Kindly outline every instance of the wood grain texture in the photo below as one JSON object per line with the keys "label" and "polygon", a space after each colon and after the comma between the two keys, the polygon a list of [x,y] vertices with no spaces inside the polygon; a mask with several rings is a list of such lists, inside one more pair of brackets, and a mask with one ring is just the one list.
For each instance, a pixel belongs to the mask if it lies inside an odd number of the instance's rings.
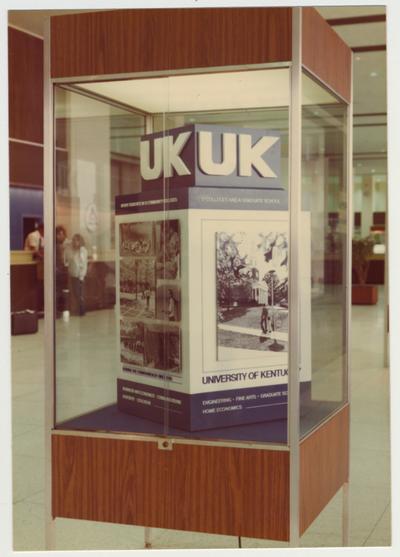
{"label": "wood grain texture", "polygon": [[63,77],[180,69],[265,63],[291,60],[292,9],[288,8],[203,8],[199,9],[153,9],[117,10],[57,16],[51,19],[51,77]]}
{"label": "wood grain texture", "polygon": [[27,144],[9,141],[9,165],[10,185],[29,187],[43,188],[43,147]]}
{"label": "wood grain texture", "polygon": [[339,26],[347,25],[366,24],[371,23],[386,22],[386,14],[377,14],[375,15],[369,15],[349,17],[336,18],[332,18],[325,20],[332,26]]}
{"label": "wood grain texture", "polygon": [[9,124],[9,137],[40,143],[43,143],[43,40],[10,27],[8,31],[9,47]]}
{"label": "wood grain texture", "polygon": [[174,445],[171,451],[158,450],[157,443],[65,435],[53,435],[52,447],[53,473],[53,516],[174,529],[282,540],[288,540],[289,530],[289,452],[193,445]]}
{"label": "wood grain texture", "polygon": [[347,101],[350,102],[351,92],[351,50],[314,8],[302,8],[302,57],[303,66],[307,68]]}
{"label": "wood grain texture", "polygon": [[303,441],[300,446],[300,534],[303,534],[340,488],[349,478],[349,406],[347,405],[340,411]]}
{"label": "wood grain texture", "polygon": [[374,45],[360,46],[352,47],[352,51],[355,53],[364,52],[386,51],[386,46],[387,45],[384,44],[380,45]]}

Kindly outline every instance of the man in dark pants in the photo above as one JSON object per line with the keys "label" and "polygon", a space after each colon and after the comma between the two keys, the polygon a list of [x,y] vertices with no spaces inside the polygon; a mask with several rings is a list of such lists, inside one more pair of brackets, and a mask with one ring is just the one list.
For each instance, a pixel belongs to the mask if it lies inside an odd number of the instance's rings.
{"label": "man in dark pants", "polygon": [[268,331],[268,306],[266,305],[264,306],[263,306],[261,314],[261,321],[260,323],[263,334],[266,334]]}
{"label": "man in dark pants", "polygon": [[24,249],[27,251],[31,251],[33,258],[36,262],[37,293],[37,311],[39,316],[44,315],[44,226],[42,222],[37,225],[37,229],[30,233],[25,240]]}
{"label": "man in dark pants", "polygon": [[65,228],[59,224],[56,228],[55,265],[55,279],[56,301],[56,313],[58,318],[62,313],[68,307],[66,297],[68,293],[68,271],[65,262],[65,247],[67,239]]}

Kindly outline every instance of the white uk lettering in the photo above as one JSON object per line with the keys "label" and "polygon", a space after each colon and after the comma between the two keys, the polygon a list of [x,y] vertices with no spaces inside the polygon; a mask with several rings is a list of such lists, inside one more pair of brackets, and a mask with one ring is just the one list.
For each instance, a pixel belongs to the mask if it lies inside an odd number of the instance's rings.
{"label": "white uk lettering", "polygon": [[270,166],[266,163],[262,157],[278,140],[278,137],[266,136],[262,137],[252,146],[252,136],[247,134],[239,134],[239,176],[252,176],[252,166],[257,170],[261,177],[270,178],[276,178],[277,176],[273,171]]}
{"label": "white uk lettering", "polygon": [[[237,169],[238,177],[252,177],[253,169],[263,178],[277,178],[277,175],[263,157],[268,150],[279,141],[279,137],[269,136],[263,136],[253,144],[252,134],[227,132],[218,135],[221,145],[221,154],[220,161],[214,161],[213,149],[213,131],[198,130],[198,144],[197,163],[200,170],[205,174],[212,176],[231,176]],[[175,137],[171,135],[155,138],[152,143],[153,151],[153,160],[151,166],[150,157],[151,141],[145,140],[140,142],[140,166],[141,174],[144,180],[155,180],[161,177],[163,172],[166,178],[172,177],[175,173],[179,176],[191,175],[191,170],[187,166],[182,158],[182,152],[193,132],[188,131],[181,133]]]}
{"label": "white uk lettering", "polygon": [[199,131],[198,135],[199,147],[199,153],[198,164],[203,173],[210,175],[221,176],[227,176],[233,173],[236,167],[236,134],[232,133],[222,133],[222,158],[221,162],[215,162],[213,159],[212,148],[213,136],[212,132],[206,131]]}
{"label": "white uk lettering", "polygon": [[180,155],[192,132],[189,131],[179,134],[174,143],[174,136],[166,136],[163,143],[164,147],[164,174],[166,178],[173,177],[173,167],[179,176],[186,175],[190,175],[191,173],[181,158]]}
{"label": "white uk lettering", "polygon": [[175,138],[171,136],[162,137],[154,139],[153,146],[153,166],[150,165],[150,141],[146,140],[140,143],[140,166],[141,176],[146,180],[154,180],[160,178],[163,171],[166,178],[173,177],[173,168],[179,176],[192,174],[181,158],[180,155],[192,132],[185,132],[180,134]]}
{"label": "white uk lettering", "polygon": [[154,180],[160,177],[162,172],[163,167],[162,152],[162,146],[163,138],[156,138],[153,143],[153,167],[150,166],[150,141],[141,141],[140,146],[140,166],[141,176],[146,180]]}

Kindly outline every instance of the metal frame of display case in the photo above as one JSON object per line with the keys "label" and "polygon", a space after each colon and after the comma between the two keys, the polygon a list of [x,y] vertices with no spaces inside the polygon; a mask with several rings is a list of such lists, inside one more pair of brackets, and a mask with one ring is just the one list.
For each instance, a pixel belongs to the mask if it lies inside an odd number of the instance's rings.
{"label": "metal frame of display case", "polygon": [[[151,435],[55,430],[54,400],[55,393],[54,285],[53,268],[56,255],[54,255],[55,196],[54,196],[54,112],[53,112],[53,86],[62,85],[81,94],[82,90],[73,88],[76,83],[222,71],[220,66],[166,70],[52,77],[52,47],[50,21],[46,27],[44,67],[45,68],[44,103],[44,159],[45,206],[44,207],[46,246],[54,246],[45,253],[46,499],[45,500],[46,523],[46,544],[49,549],[54,547],[54,520],[58,516],[93,519],[89,513],[84,517],[81,512],[74,515],[73,502],[68,500],[68,514],[61,513],[54,490],[62,484],[57,483],[64,471],[59,469],[68,451],[74,451],[74,457],[89,449],[92,453],[103,450],[99,444],[103,442],[110,448],[112,443],[133,443],[145,451],[169,451],[175,447],[198,447],[198,454],[202,459],[213,453],[212,458],[219,458],[221,450],[262,450],[265,458],[256,453],[261,466],[282,466],[283,462],[281,456],[285,454],[289,508],[287,509],[289,530],[282,527],[280,536],[274,538],[288,540],[291,546],[299,546],[300,536],[338,489],[343,486],[343,538],[344,545],[348,544],[349,527],[348,492],[349,438],[337,439],[337,430],[344,427],[349,436],[349,370],[350,364],[348,348],[345,354],[344,401],[340,408],[326,418],[303,438],[300,438],[300,389],[299,388],[300,341],[299,342],[300,300],[299,255],[300,212],[301,212],[301,169],[302,169],[301,133],[302,133],[302,95],[301,84],[304,69],[315,79],[347,104],[347,159],[346,159],[346,182],[347,182],[347,246],[346,246],[345,275],[346,275],[343,332],[347,349],[350,337],[350,290],[351,274],[350,253],[351,253],[352,91],[346,100],[341,91],[334,90],[325,75],[318,75],[318,60],[313,68],[303,66],[303,7],[290,9],[292,20],[291,37],[292,60],[253,65],[237,65],[246,69],[290,66],[290,105],[289,105],[289,216],[290,219],[289,299],[291,312],[289,317],[288,445],[198,440]],[[320,436],[335,443],[344,461],[339,465],[340,471],[333,481],[323,505],[320,500],[313,503],[315,507],[305,523],[301,515],[305,499],[304,479],[300,473],[307,460],[305,455],[307,443],[313,443]],[[164,525],[156,521],[146,523],[143,517],[136,524],[145,526],[145,547],[151,547],[150,527],[172,527],[167,520]],[[114,517],[106,510],[102,516],[105,521],[119,522],[120,516]],[[207,527],[201,530],[204,521],[197,521],[199,531],[216,531]],[[251,537],[251,532],[237,531],[236,534]],[[307,10],[307,17],[316,17]],[[344,70],[351,73],[351,65]],[[82,14],[86,19],[90,14]]]}

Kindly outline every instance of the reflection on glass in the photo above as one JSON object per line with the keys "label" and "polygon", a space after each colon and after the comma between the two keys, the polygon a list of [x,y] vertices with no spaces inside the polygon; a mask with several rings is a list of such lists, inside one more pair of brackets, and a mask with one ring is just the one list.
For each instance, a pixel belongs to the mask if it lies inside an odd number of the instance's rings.
{"label": "reflection on glass", "polygon": [[303,98],[302,123],[302,245],[311,247],[311,265],[309,271],[309,285],[311,297],[311,323],[301,331],[301,335],[311,335],[311,389],[301,398],[301,433],[305,434],[347,400],[345,384],[345,358],[347,348],[345,342],[345,286],[347,185],[346,180],[346,106],[327,93],[325,102],[315,101],[313,93],[319,86],[306,76],[302,76],[305,93]]}
{"label": "reflection on glass", "polygon": [[140,188],[139,169],[139,138],[144,132],[144,119],[142,115],[124,111],[75,93],[56,88],[55,97],[55,134],[56,138],[55,161],[55,220],[56,226],[55,243],[56,381],[56,423],[60,422],[116,401],[115,376],[116,349],[115,334],[115,311],[114,214],[115,196],[130,191],[136,191]]}

